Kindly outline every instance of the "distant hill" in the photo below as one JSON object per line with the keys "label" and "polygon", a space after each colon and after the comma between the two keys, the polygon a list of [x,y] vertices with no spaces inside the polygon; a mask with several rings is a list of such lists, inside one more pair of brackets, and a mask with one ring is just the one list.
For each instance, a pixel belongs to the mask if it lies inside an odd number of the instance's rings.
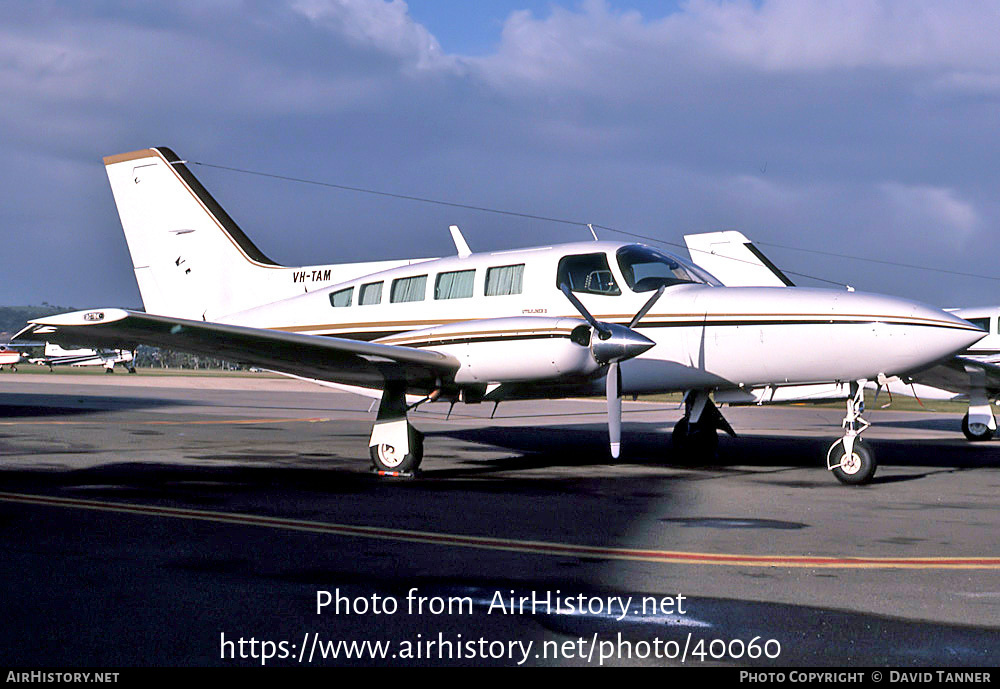
{"label": "distant hill", "polygon": [[47,303],[39,306],[0,306],[0,343],[7,343],[11,337],[25,326],[28,320],[45,316],[77,310],[73,307],[67,306],[51,305]]}

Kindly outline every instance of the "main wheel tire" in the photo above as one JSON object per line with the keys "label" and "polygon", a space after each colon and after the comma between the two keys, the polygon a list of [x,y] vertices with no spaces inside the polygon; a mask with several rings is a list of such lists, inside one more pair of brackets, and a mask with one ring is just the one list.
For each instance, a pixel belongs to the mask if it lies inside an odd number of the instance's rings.
{"label": "main wheel tire", "polygon": [[970,424],[968,412],[962,419],[962,431],[966,438],[971,442],[988,441],[993,438],[995,431],[991,430],[986,424]]}
{"label": "main wheel tire", "polygon": [[370,446],[370,455],[373,466],[376,470],[390,472],[413,472],[418,468],[422,460],[423,452],[423,434],[411,426],[408,426],[410,452],[402,456],[392,446],[385,444]]}
{"label": "main wheel tire", "polygon": [[871,481],[877,468],[877,464],[871,452],[862,442],[860,438],[856,438],[853,445],[852,455],[849,461],[844,462],[845,452],[843,443],[839,441],[831,451],[830,462],[837,465],[832,471],[836,478],[841,482],[848,485],[862,485]]}
{"label": "main wheel tire", "polygon": [[689,422],[687,418],[682,418],[675,426],[672,432],[672,443],[674,456],[683,461],[706,461],[714,458],[718,445],[718,432],[716,428],[702,423],[695,424],[693,428],[689,428]]}

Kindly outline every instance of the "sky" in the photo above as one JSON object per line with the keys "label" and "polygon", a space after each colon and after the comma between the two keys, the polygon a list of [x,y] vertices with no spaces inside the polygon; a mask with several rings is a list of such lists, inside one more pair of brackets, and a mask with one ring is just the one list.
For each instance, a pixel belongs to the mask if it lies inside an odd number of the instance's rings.
{"label": "sky", "polygon": [[[587,228],[379,197],[221,170],[197,162],[608,226],[678,244],[685,233],[738,229],[786,271],[949,307],[1000,303],[1000,74],[1000,2],[903,0],[698,0],[667,2],[616,0],[454,0],[201,0],[197,2],[0,2],[0,154],[3,304],[58,304],[80,308],[141,305],[101,157],[159,145],[173,148],[266,255],[287,266],[454,254],[447,226],[459,223],[473,250],[494,250],[589,239]],[[808,277],[792,276],[802,285],[827,285]],[[629,239],[602,230],[601,239]]]}

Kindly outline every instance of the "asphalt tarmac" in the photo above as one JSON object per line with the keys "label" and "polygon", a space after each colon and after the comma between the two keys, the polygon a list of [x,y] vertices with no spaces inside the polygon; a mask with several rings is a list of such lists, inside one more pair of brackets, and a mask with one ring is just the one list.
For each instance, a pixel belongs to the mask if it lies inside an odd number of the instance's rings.
{"label": "asphalt tarmac", "polygon": [[425,405],[410,418],[426,435],[423,471],[413,480],[372,476],[366,449],[372,420],[369,400],[285,379],[3,374],[0,383],[0,665],[33,667],[379,665],[743,665],[761,667],[994,666],[1000,647],[1000,442],[967,444],[954,415],[872,409],[865,438],[881,463],[874,483],[860,488],[840,485],[824,468],[825,452],[840,431],[841,410],[807,407],[724,409],[739,438],[724,437],[712,464],[682,465],[671,458],[669,431],[681,414],[674,404],[624,403],[623,458],[612,464],[607,452],[603,401],[581,400],[511,404],[470,406]]}

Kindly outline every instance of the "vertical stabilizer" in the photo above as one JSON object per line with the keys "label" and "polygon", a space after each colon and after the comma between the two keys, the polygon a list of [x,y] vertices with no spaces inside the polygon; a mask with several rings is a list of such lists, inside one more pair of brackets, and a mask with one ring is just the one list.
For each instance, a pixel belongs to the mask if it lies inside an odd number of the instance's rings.
{"label": "vertical stabilizer", "polygon": [[159,147],[108,157],[104,161],[132,259],[140,291],[146,312],[199,320],[214,318],[275,300],[275,295],[267,293],[272,274],[283,269],[264,255],[248,238],[177,156],[169,148]]}
{"label": "vertical stabilizer", "polygon": [[693,262],[716,277],[727,287],[770,286],[794,286],[794,283],[739,231],[723,231],[709,233],[686,235],[684,238]]}

